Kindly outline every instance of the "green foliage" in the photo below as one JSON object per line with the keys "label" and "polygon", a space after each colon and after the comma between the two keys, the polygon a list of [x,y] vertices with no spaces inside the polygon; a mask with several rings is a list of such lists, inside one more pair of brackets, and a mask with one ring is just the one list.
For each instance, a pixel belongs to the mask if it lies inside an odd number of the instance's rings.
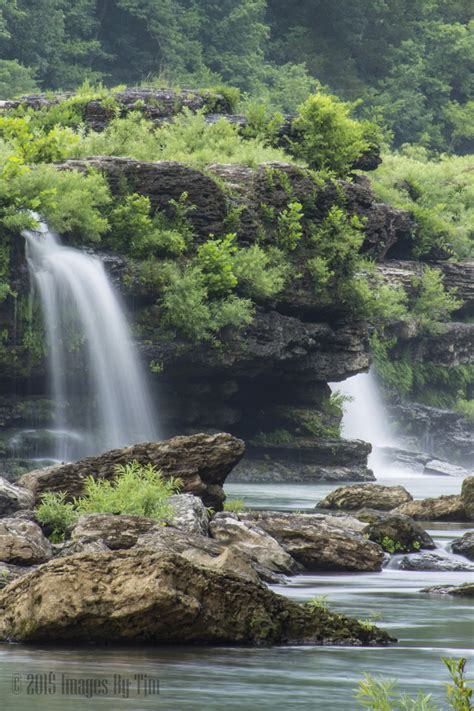
{"label": "green foliage", "polygon": [[73,503],[66,501],[66,493],[62,492],[57,493],[47,492],[41,496],[41,502],[35,512],[36,520],[42,525],[51,529],[50,538],[53,543],[58,543],[64,540],[65,535],[68,528],[76,523],[79,515]]}
{"label": "green foliage", "polygon": [[250,443],[255,446],[263,446],[263,447],[281,444],[289,443],[293,441],[294,439],[293,435],[288,431],[282,428],[280,428],[270,432],[259,432],[254,435]]}
{"label": "green foliage", "polygon": [[12,99],[21,94],[30,93],[34,91],[36,87],[31,69],[23,66],[16,60],[8,60],[0,59],[0,96],[4,99]]}
{"label": "green foliage", "polygon": [[469,421],[474,424],[474,399],[469,400],[461,398],[456,401],[455,405],[455,409],[463,415]]}
{"label": "green foliage", "polygon": [[245,249],[238,249],[233,256],[232,263],[232,269],[238,281],[238,289],[246,296],[257,299],[265,299],[273,297],[282,291],[289,276],[290,266],[286,260],[284,255],[279,249],[270,247],[265,250],[258,245],[253,245]]}
{"label": "green foliage", "polygon": [[224,511],[234,513],[242,513],[245,509],[245,501],[242,499],[234,499],[232,500],[226,500],[224,503]]}
{"label": "green foliage", "polygon": [[327,595],[318,595],[309,600],[306,604],[314,611],[320,611],[329,612],[329,608],[327,600]]}
{"label": "green foliage", "polygon": [[[345,177],[353,165],[369,148],[370,144],[366,136],[368,128],[364,123],[351,118],[352,106],[341,101],[336,97],[323,94],[317,94],[308,98],[301,106],[297,117],[294,123],[294,128],[300,135],[303,140],[293,143],[292,150],[296,156],[305,160],[309,165],[317,170],[329,170],[338,176]],[[375,134],[375,128],[371,127],[371,131]]]}
{"label": "green foliage", "polygon": [[418,257],[425,257],[447,252],[458,258],[467,258],[473,254],[474,194],[474,176],[472,156],[460,157],[443,156],[435,160],[429,160],[426,151],[407,149],[403,152],[384,155],[382,165],[373,174],[373,188],[378,198],[392,205],[412,212],[418,226],[413,237],[413,254]]}
{"label": "green foliage", "polygon": [[136,460],[124,465],[118,465],[115,469],[115,479],[111,481],[90,476],[86,478],[82,496],[70,502],[66,501],[66,494],[48,492],[42,496],[40,505],[36,509],[36,518],[42,525],[52,529],[51,539],[55,542],[63,541],[67,529],[75,523],[80,515],[95,513],[125,514],[143,516],[159,521],[171,520],[174,512],[168,503],[168,498],[180,489],[181,481],[173,477],[164,479],[160,472],[150,463],[142,466]]}
{"label": "green foliage", "polygon": [[285,209],[278,215],[277,224],[277,245],[283,250],[289,252],[294,251],[298,246],[303,236],[303,231],[302,222],[304,214],[302,204],[296,201],[291,201]]}
{"label": "green foliage", "polygon": [[[396,687],[397,683],[395,680],[385,680],[373,677],[366,673],[363,680],[359,682],[358,689],[355,697],[362,708],[377,711],[439,711],[439,706],[432,703],[432,694],[425,694],[421,691],[414,697],[398,692]],[[473,690],[468,685],[465,674],[466,659],[442,658],[451,676],[452,683],[446,684],[447,690],[447,701],[450,709],[457,711],[472,711],[473,707],[471,702]]]}
{"label": "green foliage", "polygon": [[230,234],[220,239],[209,239],[198,247],[196,259],[196,263],[203,276],[204,284],[209,294],[227,294],[232,291],[238,282],[233,270],[232,258],[237,250],[235,243],[236,234]]}
{"label": "green foliage", "polygon": [[25,163],[43,163],[59,161],[66,157],[73,149],[80,139],[71,129],[56,125],[49,129],[39,127],[35,128],[31,120],[31,116],[24,117],[0,116],[0,137],[7,142],[20,160]]}
{"label": "green foliage", "polygon": [[444,287],[442,274],[438,269],[425,267],[421,277],[416,277],[412,280],[417,292],[414,302],[411,309],[411,313],[416,321],[425,331],[433,333],[439,332],[442,327],[441,322],[449,320],[451,313],[455,311],[461,307],[463,302],[456,298],[453,291],[447,292]]}

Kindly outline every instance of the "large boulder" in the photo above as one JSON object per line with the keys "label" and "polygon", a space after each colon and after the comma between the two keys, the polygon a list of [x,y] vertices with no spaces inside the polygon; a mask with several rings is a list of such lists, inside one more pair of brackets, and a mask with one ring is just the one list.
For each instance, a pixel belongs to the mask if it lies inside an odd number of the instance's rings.
{"label": "large boulder", "polygon": [[469,531],[459,538],[454,540],[451,545],[451,549],[455,554],[463,556],[474,562],[474,531]]}
{"label": "large boulder", "polygon": [[0,517],[5,516],[9,516],[17,511],[22,510],[31,509],[34,503],[34,498],[30,491],[24,488],[12,484],[0,476]]}
{"label": "large boulder", "polygon": [[82,515],[71,532],[71,542],[76,543],[89,543],[99,541],[103,543],[111,550],[120,549],[128,549],[135,545],[140,535],[158,527],[158,522],[146,517],[130,515],[117,515],[104,513]]}
{"label": "large boulder", "polygon": [[410,517],[416,520],[435,521],[466,521],[467,517],[462,498],[458,495],[444,495],[439,497],[413,501],[401,505],[394,509],[394,513],[402,514]]}
{"label": "large boulder", "polygon": [[461,497],[462,501],[466,514],[468,520],[474,521],[474,476],[469,476],[464,479],[462,486],[461,493]]}
{"label": "large boulder", "polygon": [[117,465],[125,464],[135,460],[144,465],[152,463],[166,477],[178,477],[182,482],[182,493],[191,493],[200,497],[207,506],[221,511],[224,499],[223,484],[227,476],[243,455],[245,447],[243,441],[225,433],[217,434],[197,434],[189,436],[178,436],[165,441],[139,444],[120,449],[112,450],[100,455],[75,462],[33,471],[26,474],[19,480],[19,484],[32,492],[37,500],[47,491],[65,491],[70,498],[82,495],[85,478],[91,474],[94,478],[111,480],[115,477]]}
{"label": "large boulder", "polygon": [[359,522],[355,521],[355,529],[346,521],[339,522],[337,517],[333,517],[314,514],[304,514],[282,513],[262,511],[262,512],[240,513],[238,518],[246,523],[257,525],[277,540],[287,552],[309,571],[377,571],[381,569],[384,556],[382,548],[375,543],[369,541],[356,530],[359,526]]}
{"label": "large boulder", "polygon": [[396,553],[417,551],[423,548],[428,549],[435,549],[435,543],[429,534],[417,523],[407,516],[390,512],[384,512],[373,510],[361,510],[358,514],[359,520],[366,521],[368,525],[363,532],[369,539],[381,545],[384,550],[392,554]]}
{"label": "large boulder", "polygon": [[412,497],[404,487],[400,486],[385,486],[377,484],[368,483],[348,486],[338,488],[325,497],[326,498],[317,504],[318,508],[356,510],[367,507],[368,508],[379,510],[391,510],[402,504],[412,501]]}
{"label": "large boulder", "polygon": [[474,564],[468,562],[454,556],[450,556],[439,551],[426,553],[418,553],[402,556],[398,561],[398,566],[400,570],[425,571],[470,571],[474,572]]}
{"label": "large boulder", "polygon": [[9,518],[0,519],[0,561],[26,566],[45,562],[52,557],[52,548],[50,543],[43,534],[39,526],[32,521]]}
{"label": "large boulder", "polygon": [[210,535],[222,545],[231,545],[262,566],[278,573],[289,574],[295,573],[298,567],[296,562],[273,537],[256,525],[249,522],[242,522],[236,514],[224,512],[213,517],[210,523]]}
{"label": "large boulder", "polygon": [[7,586],[0,594],[0,639],[21,641],[52,642],[62,641],[107,643],[130,642],[224,644],[300,644],[304,643],[341,644],[386,644],[391,640],[386,633],[378,629],[309,605],[302,605],[275,594],[265,586],[203,568],[178,555],[139,550],[75,555],[50,562]]}
{"label": "large boulder", "polygon": [[189,533],[207,536],[209,527],[209,514],[201,499],[191,494],[180,494],[169,497],[168,502],[173,511],[171,524]]}

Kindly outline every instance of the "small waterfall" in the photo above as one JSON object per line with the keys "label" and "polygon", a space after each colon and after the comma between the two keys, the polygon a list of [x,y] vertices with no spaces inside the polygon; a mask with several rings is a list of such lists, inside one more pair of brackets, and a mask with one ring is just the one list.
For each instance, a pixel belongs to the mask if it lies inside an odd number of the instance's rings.
{"label": "small waterfall", "polygon": [[373,450],[369,458],[369,467],[378,475],[387,473],[387,463],[383,453],[377,450],[382,447],[397,447],[398,443],[390,431],[385,410],[373,371],[354,376],[341,383],[331,384],[331,388],[348,396],[348,400],[344,405],[344,414],[342,424],[342,436],[349,439],[359,439],[371,443]]}
{"label": "small waterfall", "polygon": [[38,229],[25,231],[27,260],[34,291],[39,295],[49,350],[50,387],[55,406],[54,450],[51,454],[55,459],[68,460],[137,442],[157,439],[153,409],[139,359],[131,340],[126,319],[118,299],[107,277],[100,259],[92,255],[62,245],[60,240],[44,223],[40,223]]}

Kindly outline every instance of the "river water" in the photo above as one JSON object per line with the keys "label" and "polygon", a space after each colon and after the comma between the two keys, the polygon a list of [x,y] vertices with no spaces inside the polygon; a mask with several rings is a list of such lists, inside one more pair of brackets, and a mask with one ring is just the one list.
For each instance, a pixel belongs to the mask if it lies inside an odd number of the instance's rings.
{"label": "river water", "polygon": [[[440,658],[444,656],[472,656],[474,633],[472,607],[468,600],[420,593],[422,587],[439,584],[461,584],[469,579],[468,573],[402,571],[390,568],[373,574],[308,574],[292,578],[287,585],[274,587],[278,592],[300,601],[324,594],[331,608],[364,619],[371,617],[398,639],[398,644],[388,648],[340,648],[303,647],[256,649],[175,647],[99,648],[76,649],[13,645],[0,645],[0,695],[2,711],[25,711],[29,709],[49,711],[78,711],[82,709],[105,711],[163,709],[244,709],[254,711],[262,709],[349,710],[358,708],[353,691],[365,672],[399,679],[401,689],[415,693],[419,689],[432,693],[441,708],[446,708],[443,683],[449,679]],[[305,510],[311,508],[336,485],[297,485],[264,484],[256,485],[233,483],[226,487],[230,498],[244,498],[246,505],[258,508]],[[402,475],[381,483],[403,483],[415,497],[459,492],[461,482],[458,478]],[[65,695],[61,686],[62,677],[107,679],[107,696],[82,697]],[[50,674],[54,674],[55,694],[28,694],[28,674]],[[428,529],[440,546],[447,547],[451,539],[464,533],[460,524],[431,524]],[[160,680],[160,694],[146,697],[137,691],[136,673]],[[114,675],[124,682],[130,681],[129,698],[122,698],[114,691]],[[17,695],[19,681],[15,675],[21,675],[22,687]]]}

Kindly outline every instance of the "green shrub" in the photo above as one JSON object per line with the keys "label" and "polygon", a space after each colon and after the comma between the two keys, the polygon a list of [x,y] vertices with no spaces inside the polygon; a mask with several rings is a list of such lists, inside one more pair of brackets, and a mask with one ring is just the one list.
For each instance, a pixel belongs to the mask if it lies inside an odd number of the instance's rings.
{"label": "green shrub", "polygon": [[293,435],[288,431],[282,428],[280,428],[270,432],[257,432],[250,441],[253,446],[269,446],[279,444],[291,443],[294,439]]}
{"label": "green shrub", "polygon": [[232,500],[226,500],[224,503],[224,511],[234,513],[240,513],[245,510],[245,501],[242,499],[234,499]]}
{"label": "green shrub", "polygon": [[35,82],[32,76],[32,70],[22,65],[16,60],[10,60],[0,59],[0,96],[4,99],[12,99],[19,95],[32,92],[36,89]]}
{"label": "green shrub", "polygon": [[303,236],[302,218],[304,217],[302,204],[296,201],[292,201],[288,205],[278,216],[277,223],[277,245],[285,251],[290,252],[295,250],[298,246]]}
{"label": "green shrub", "polygon": [[66,493],[62,492],[57,493],[47,492],[41,496],[41,502],[35,512],[36,520],[42,525],[51,529],[50,539],[54,543],[58,543],[64,540],[65,534],[68,528],[76,523],[79,515],[73,503],[66,501]]}
{"label": "green shrub", "polygon": [[474,424],[474,399],[469,400],[461,398],[456,401],[455,405],[455,409],[463,415],[469,421]]}
{"label": "green shrub", "polygon": [[61,160],[70,155],[74,148],[80,141],[79,137],[70,129],[55,125],[51,129],[33,128],[29,116],[25,117],[0,116],[0,137],[9,143],[17,156],[25,163],[29,164],[38,163],[48,163]]}
{"label": "green shrub", "polygon": [[257,244],[244,249],[238,249],[232,257],[232,269],[238,281],[238,288],[247,296],[254,298],[269,298],[276,295],[282,291],[288,278],[290,270],[290,264],[286,261],[283,253],[276,248],[263,249]]}
{"label": "green shrub", "polygon": [[310,97],[300,106],[298,115],[293,124],[294,130],[300,134],[302,141],[293,141],[292,148],[294,155],[305,160],[311,167],[317,170],[331,170],[336,176],[345,177],[355,162],[369,149],[371,142],[368,138],[369,130],[376,134],[375,127],[356,120],[350,117],[353,106],[344,102],[333,96],[322,94],[317,94]]}
{"label": "green shrub", "polygon": [[209,239],[198,247],[196,259],[196,263],[202,272],[205,286],[210,294],[226,294],[233,290],[238,281],[233,269],[232,257],[236,253],[237,249],[235,242],[236,234],[230,234],[220,239]]}
{"label": "green shrub", "polygon": [[432,333],[439,332],[440,328],[440,322],[449,320],[452,312],[460,308],[463,302],[456,298],[453,291],[446,292],[443,282],[443,276],[439,269],[425,267],[421,277],[414,277],[412,282],[416,289],[416,297],[410,312],[422,328],[427,331]]}

